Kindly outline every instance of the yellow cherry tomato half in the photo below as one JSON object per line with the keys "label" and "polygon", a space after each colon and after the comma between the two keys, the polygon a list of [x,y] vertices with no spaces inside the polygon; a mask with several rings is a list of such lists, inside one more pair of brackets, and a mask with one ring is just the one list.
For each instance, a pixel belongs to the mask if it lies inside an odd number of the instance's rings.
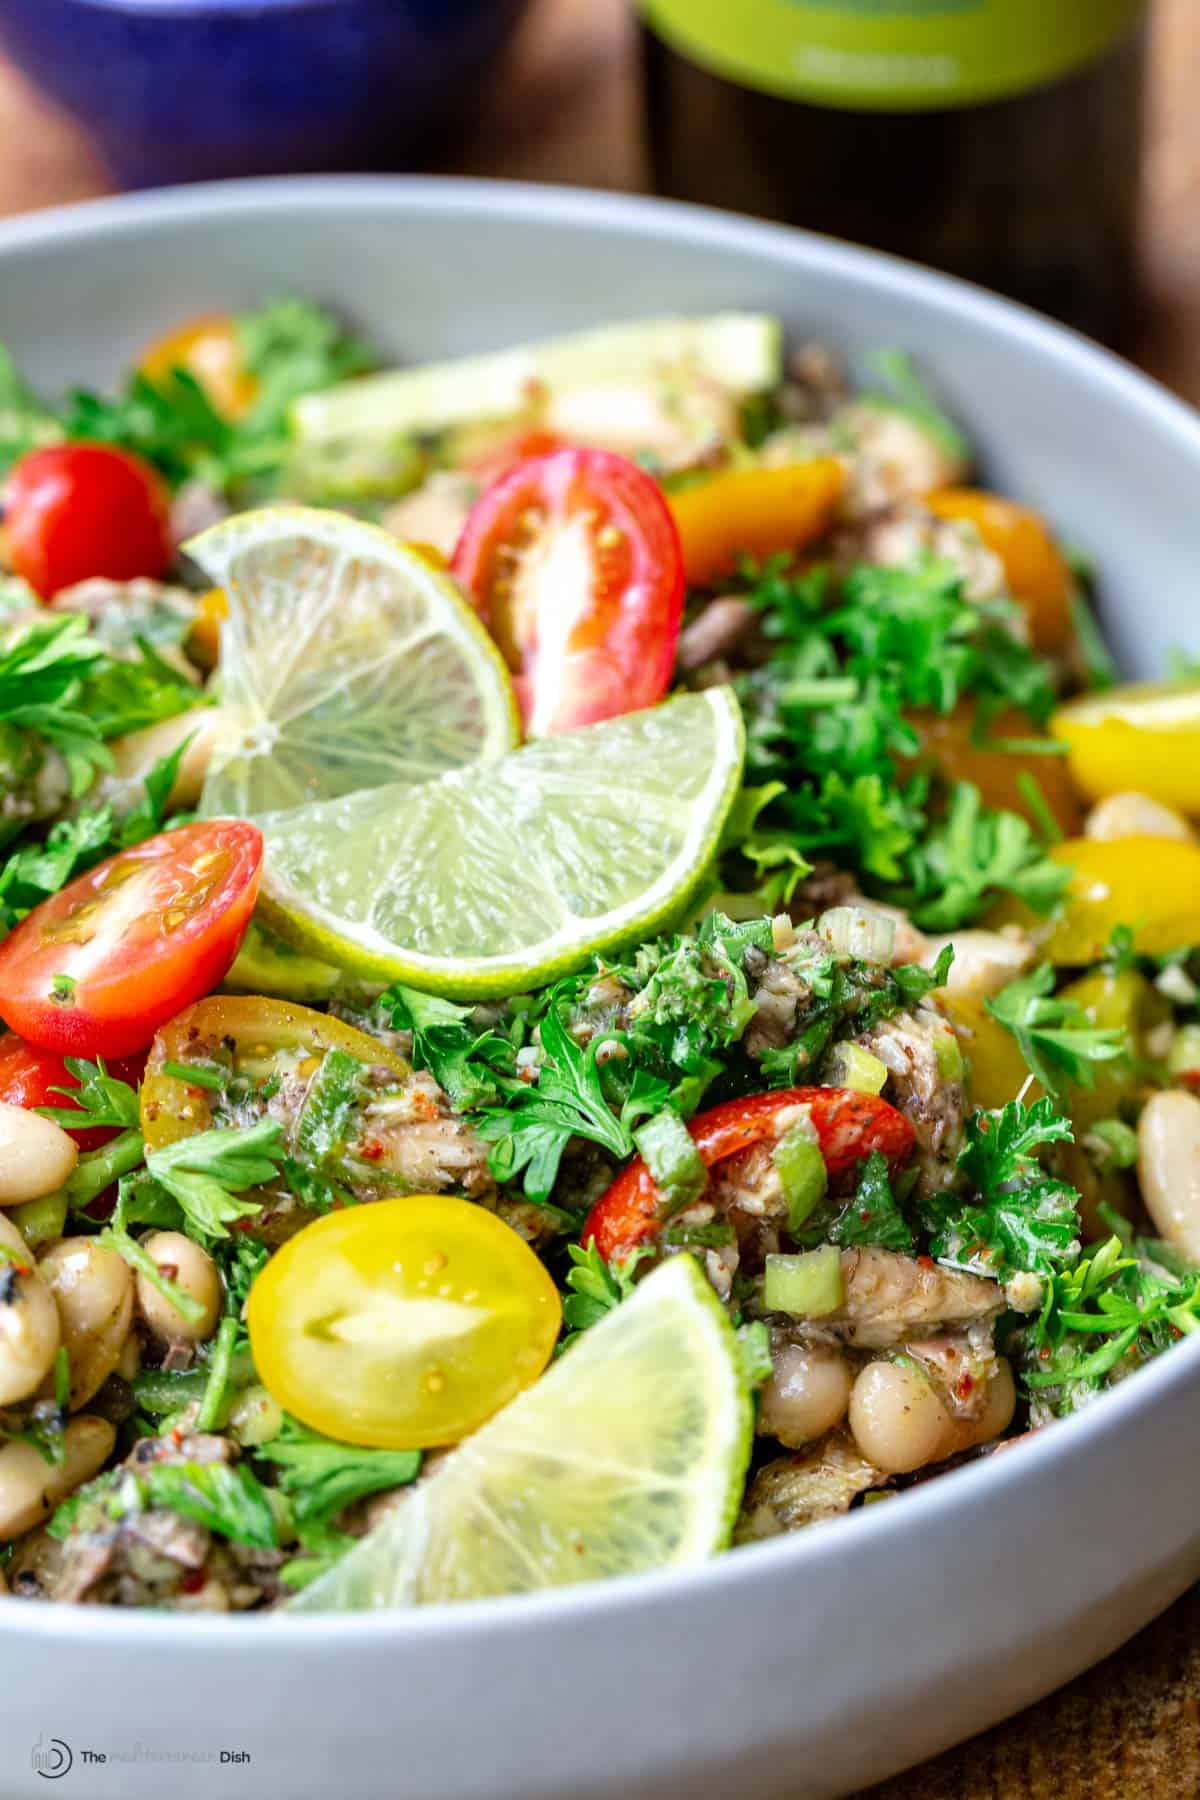
{"label": "yellow cherry tomato half", "polygon": [[1075,585],[1071,570],[1040,515],[1032,509],[1004,497],[974,488],[949,488],[930,494],[923,503],[938,516],[950,520],[966,520],[974,526],[983,542],[1002,562],[1009,591],[1027,615],[1033,646],[1049,654],[1065,649],[1073,637],[1071,601]]}
{"label": "yellow cherry tomato half", "polygon": [[247,1310],[252,1353],[259,1377],[277,1402],[306,1424],[340,1441],[373,1447],[424,1448],[458,1443],[538,1378],[550,1358],[561,1324],[561,1305],[554,1283],[534,1252],[509,1226],[477,1205],[445,1196],[407,1196],[329,1213],[303,1229],[273,1256],[251,1287]]}
{"label": "yellow cherry tomato half", "polygon": [[1131,684],[1083,696],[1061,707],[1050,721],[1051,734],[1068,745],[1069,770],[1079,788],[1093,801],[1115,793],[1135,790],[1191,815],[1200,814],[1200,682],[1182,682]]}
{"label": "yellow cherry tomato half", "polygon": [[185,369],[200,384],[215,409],[232,420],[245,416],[258,395],[258,381],[246,369],[241,344],[234,319],[230,315],[214,314],[198,316],[154,342],[139,358],[139,369],[151,382],[161,382],[175,367]]}
{"label": "yellow cherry tomato half", "polygon": [[1096,969],[1062,987],[1061,997],[1081,1007],[1091,1027],[1119,1030],[1124,1036],[1128,1057],[1095,1065],[1091,1087],[1067,1083],[1061,1099],[1080,1139],[1096,1121],[1119,1115],[1124,1105],[1136,1107],[1146,1077],[1138,1068],[1148,1053],[1145,1040],[1149,1033],[1172,1017],[1169,1003],[1137,969],[1114,970]]}
{"label": "yellow cherry tomato half", "polygon": [[836,458],[823,457],[796,464],[726,469],[668,494],[668,502],[679,532],[687,583],[692,586],[706,586],[733,572],[743,556],[761,559],[780,552],[798,552],[829,530],[845,485],[845,470]]}
{"label": "yellow cherry tomato half", "polygon": [[983,995],[947,991],[938,996],[939,1002],[954,1028],[967,1065],[967,1084],[972,1106],[988,1110],[1000,1109],[1021,1094],[1028,1104],[1043,1096],[1044,1091],[1039,1083],[1030,1080],[1029,1070],[1014,1035],[987,1011]]}
{"label": "yellow cherry tomato half", "polygon": [[155,1150],[213,1126],[211,1095],[202,1084],[191,1084],[169,1070],[218,1060],[227,1063],[233,1073],[257,1082],[288,1071],[312,1074],[329,1051],[339,1050],[364,1065],[380,1065],[390,1070],[401,1083],[411,1074],[411,1065],[382,1042],[331,1016],[289,1001],[257,995],[212,995],[183,1010],[158,1031],[152,1043],[140,1094],[141,1125],[148,1149]]}
{"label": "yellow cherry tomato half", "polygon": [[1115,925],[1127,925],[1133,933],[1134,948],[1141,954],[1155,955],[1200,941],[1200,845],[1144,835],[1112,840],[1073,839],[1054,846],[1048,855],[1072,868],[1070,884],[1054,913],[1042,918],[1018,901],[1006,900],[993,910],[990,924],[1019,923],[1032,933],[1042,955],[1059,966],[1086,966],[1100,959]]}

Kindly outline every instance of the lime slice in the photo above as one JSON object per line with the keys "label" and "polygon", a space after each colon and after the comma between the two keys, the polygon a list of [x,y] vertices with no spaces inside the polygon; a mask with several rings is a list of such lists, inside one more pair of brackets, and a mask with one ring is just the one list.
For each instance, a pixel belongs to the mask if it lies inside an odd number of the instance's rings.
{"label": "lime slice", "polygon": [[676,698],[659,707],[536,742],[497,762],[473,764],[415,788],[391,785],[260,819],[267,844],[260,908],[268,925],[310,953],[367,979],[396,980],[452,996],[478,997],[520,991],[579,965],[591,953],[659,928],[679,910],[711,859],[740,781],[743,747],[741,715],[730,689],[718,688]]}
{"label": "lime slice", "polygon": [[653,1271],[626,1302],[584,1334],[542,1377],[457,1449],[385,1522],[290,1603],[293,1610],[365,1609],[519,1593],[700,1562],[726,1545],[738,1510],[752,1437],[752,1412],[730,1323],[694,1259],[680,1254]]}
{"label": "lime slice", "polygon": [[222,633],[220,688],[229,719],[214,754],[202,802],[204,813],[245,817],[389,784],[410,786],[482,758],[500,756],[519,740],[519,719],[502,655],[452,581],[411,549],[377,528],[331,511],[280,506],[237,515],[190,540],[185,550],[228,597],[229,614]]}

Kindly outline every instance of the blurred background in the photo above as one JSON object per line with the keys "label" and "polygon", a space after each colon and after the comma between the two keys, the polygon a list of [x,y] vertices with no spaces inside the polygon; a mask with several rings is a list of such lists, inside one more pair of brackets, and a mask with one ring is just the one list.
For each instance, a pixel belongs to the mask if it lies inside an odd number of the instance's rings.
{"label": "blurred background", "polygon": [[952,269],[1024,298],[1117,345],[1190,398],[1200,401],[1200,117],[1193,95],[1200,54],[1199,0],[949,0],[936,6],[808,0],[642,0],[641,12],[627,0],[0,0],[0,214],[128,187],[277,170],[425,168],[660,191],[809,225]]}

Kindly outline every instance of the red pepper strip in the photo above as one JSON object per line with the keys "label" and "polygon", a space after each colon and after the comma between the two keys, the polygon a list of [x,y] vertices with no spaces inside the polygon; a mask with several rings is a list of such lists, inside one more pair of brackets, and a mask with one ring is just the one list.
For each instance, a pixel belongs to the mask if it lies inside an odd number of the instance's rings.
{"label": "red pepper strip", "polygon": [[[809,1087],[780,1090],[726,1102],[696,1116],[687,1127],[707,1168],[776,1135],[774,1124],[779,1111],[801,1105],[808,1107],[830,1178],[843,1174],[876,1149],[881,1151],[893,1169],[908,1159],[916,1136],[909,1120],[894,1107],[876,1096],[844,1088]],[[665,1210],[658,1190],[642,1158],[635,1159],[622,1172],[589,1212],[580,1242],[594,1242],[606,1261],[625,1257],[663,1224]]]}

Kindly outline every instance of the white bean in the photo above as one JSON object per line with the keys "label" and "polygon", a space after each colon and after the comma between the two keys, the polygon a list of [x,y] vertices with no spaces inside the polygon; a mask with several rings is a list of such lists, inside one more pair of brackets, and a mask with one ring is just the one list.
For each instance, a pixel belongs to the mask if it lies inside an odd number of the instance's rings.
{"label": "white bean", "polygon": [[1138,1174],[1143,1199],[1153,1221],[1162,1235],[1192,1261],[1200,1263],[1200,1099],[1180,1088],[1153,1094],[1142,1110],[1138,1128]]}
{"label": "white bean", "polygon": [[51,1370],[61,1339],[59,1318],[53,1295],[34,1269],[34,1260],[18,1230],[5,1215],[0,1213],[0,1406],[14,1404],[35,1394]]}
{"label": "white bean", "polygon": [[98,1471],[114,1448],[115,1428],[109,1421],[93,1416],[81,1416],[69,1422],[64,1433],[63,1460],[57,1465],[48,1463],[35,1446],[21,1442],[10,1442],[0,1450],[0,1540],[8,1540],[36,1529],[61,1501]]}
{"label": "white bean", "polygon": [[761,1392],[757,1423],[759,1433],[774,1437],[787,1448],[799,1448],[817,1439],[840,1423],[846,1414],[851,1392],[851,1373],[845,1357],[835,1349],[787,1343],[773,1353],[773,1370]]}
{"label": "white bean", "polygon": [[1147,836],[1194,842],[1194,834],[1188,821],[1174,809],[1140,792],[1127,791],[1107,796],[1090,809],[1084,824],[1084,836],[1097,840],[1112,840],[1135,836]]}
{"label": "white bean", "polygon": [[870,1463],[890,1474],[908,1473],[988,1441],[1006,1429],[1015,1408],[1015,1391],[1009,1364],[1000,1358],[979,1412],[967,1416],[954,1415],[923,1372],[909,1359],[870,1362],[858,1375],[849,1404],[849,1425],[859,1450]]}
{"label": "white bean", "polygon": [[122,1257],[87,1238],[65,1238],[52,1247],[39,1261],[39,1272],[52,1291],[61,1322],[62,1340],[68,1352],[70,1388],[68,1406],[72,1412],[86,1404],[117,1366],[132,1324],[133,1278]]}
{"label": "white bean", "polygon": [[54,1122],[24,1107],[0,1103],[0,1207],[16,1206],[43,1197],[61,1187],[75,1167],[78,1157],[78,1148],[73,1139]]}
{"label": "white bean", "polygon": [[219,1316],[222,1296],[221,1280],[215,1262],[202,1248],[182,1233],[163,1231],[154,1233],[144,1241],[143,1247],[163,1273],[203,1307],[202,1317],[194,1322],[189,1320],[139,1271],[136,1280],[137,1302],[142,1319],[152,1334],[165,1342],[196,1343],[205,1341],[214,1334]]}
{"label": "white bean", "polygon": [[138,786],[157,763],[187,741],[168,799],[170,808],[193,807],[198,801],[214,750],[229,715],[218,708],[199,707],[117,739],[110,747],[115,761],[112,773],[105,778],[102,797],[112,797],[119,803],[128,790]]}

